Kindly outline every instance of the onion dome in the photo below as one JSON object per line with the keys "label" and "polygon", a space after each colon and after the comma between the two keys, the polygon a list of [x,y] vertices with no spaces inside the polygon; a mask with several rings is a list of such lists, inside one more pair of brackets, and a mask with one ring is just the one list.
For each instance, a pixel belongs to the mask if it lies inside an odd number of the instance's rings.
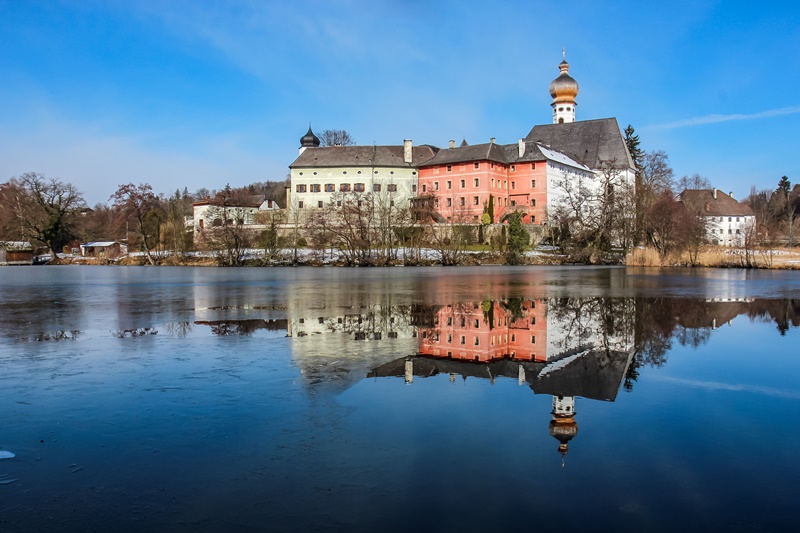
{"label": "onion dome", "polygon": [[564,58],[559,65],[560,75],[552,81],[549,87],[549,91],[554,103],[570,102],[574,103],[576,97],[579,91],[578,83],[568,73],[569,65]]}
{"label": "onion dome", "polygon": [[301,147],[320,147],[320,140],[313,132],[309,123],[309,127],[308,131],[300,140]]}

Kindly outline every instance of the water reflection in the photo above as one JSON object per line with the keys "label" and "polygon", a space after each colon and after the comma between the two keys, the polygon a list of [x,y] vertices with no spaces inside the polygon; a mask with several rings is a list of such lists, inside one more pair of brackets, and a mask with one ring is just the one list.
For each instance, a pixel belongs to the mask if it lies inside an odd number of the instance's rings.
{"label": "water reflection", "polygon": [[[1,462],[0,478],[17,480],[2,490],[3,524],[8,530],[178,530],[190,523],[200,530],[224,530],[234,523],[256,530],[268,523],[276,529],[511,529],[522,508],[541,517],[540,529],[676,530],[690,523],[706,529],[731,529],[745,523],[753,529],[796,530],[797,429],[786,422],[798,413],[796,328],[800,323],[800,279],[793,273],[701,271],[695,273],[613,269],[104,269],[0,270],[0,450],[16,456]],[[435,509],[424,513],[419,501],[437,501]],[[561,470],[556,450],[568,458],[568,468]]]}

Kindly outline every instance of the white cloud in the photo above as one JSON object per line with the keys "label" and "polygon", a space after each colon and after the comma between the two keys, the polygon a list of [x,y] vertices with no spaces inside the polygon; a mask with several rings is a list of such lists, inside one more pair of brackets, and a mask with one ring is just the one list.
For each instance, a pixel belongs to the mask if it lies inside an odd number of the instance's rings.
{"label": "white cloud", "polygon": [[760,119],[781,116],[790,115],[800,113],[800,106],[793,106],[749,114],[714,114],[691,118],[664,124],[648,126],[642,129],[672,129],[733,121]]}

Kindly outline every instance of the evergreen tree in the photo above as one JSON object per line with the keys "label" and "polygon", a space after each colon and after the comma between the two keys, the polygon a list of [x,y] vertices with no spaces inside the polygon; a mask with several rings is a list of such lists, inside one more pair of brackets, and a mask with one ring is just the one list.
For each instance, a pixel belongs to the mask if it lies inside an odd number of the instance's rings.
{"label": "evergreen tree", "polygon": [[524,260],[523,252],[529,241],[529,236],[527,232],[524,228],[521,221],[521,214],[518,212],[513,212],[508,217],[508,235],[506,255],[507,264],[515,265],[522,264]]}
{"label": "evergreen tree", "polygon": [[639,146],[640,144],[639,136],[634,133],[634,129],[630,124],[624,129],[625,141],[635,167],[637,174],[643,156],[643,152]]}

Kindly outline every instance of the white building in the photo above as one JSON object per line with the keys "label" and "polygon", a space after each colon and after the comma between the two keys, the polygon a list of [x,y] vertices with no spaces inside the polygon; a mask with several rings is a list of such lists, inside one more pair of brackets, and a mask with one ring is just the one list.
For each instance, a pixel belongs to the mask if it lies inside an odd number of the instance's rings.
{"label": "white building", "polygon": [[375,204],[401,208],[409,206],[409,200],[417,195],[418,177],[418,165],[434,156],[437,149],[427,145],[413,147],[411,140],[405,140],[403,145],[389,146],[345,146],[319,147],[320,142],[310,129],[302,139],[299,156],[290,166],[291,174],[291,185],[287,195],[287,204],[291,212],[341,205],[342,195],[359,194],[369,194]]}
{"label": "white building", "polygon": [[685,190],[680,195],[680,201],[693,212],[704,218],[706,230],[706,238],[712,244],[727,246],[744,246],[747,233],[755,228],[755,215],[750,207],[737,201],[732,197],[732,193],[726,194],[714,188],[703,190]]}

